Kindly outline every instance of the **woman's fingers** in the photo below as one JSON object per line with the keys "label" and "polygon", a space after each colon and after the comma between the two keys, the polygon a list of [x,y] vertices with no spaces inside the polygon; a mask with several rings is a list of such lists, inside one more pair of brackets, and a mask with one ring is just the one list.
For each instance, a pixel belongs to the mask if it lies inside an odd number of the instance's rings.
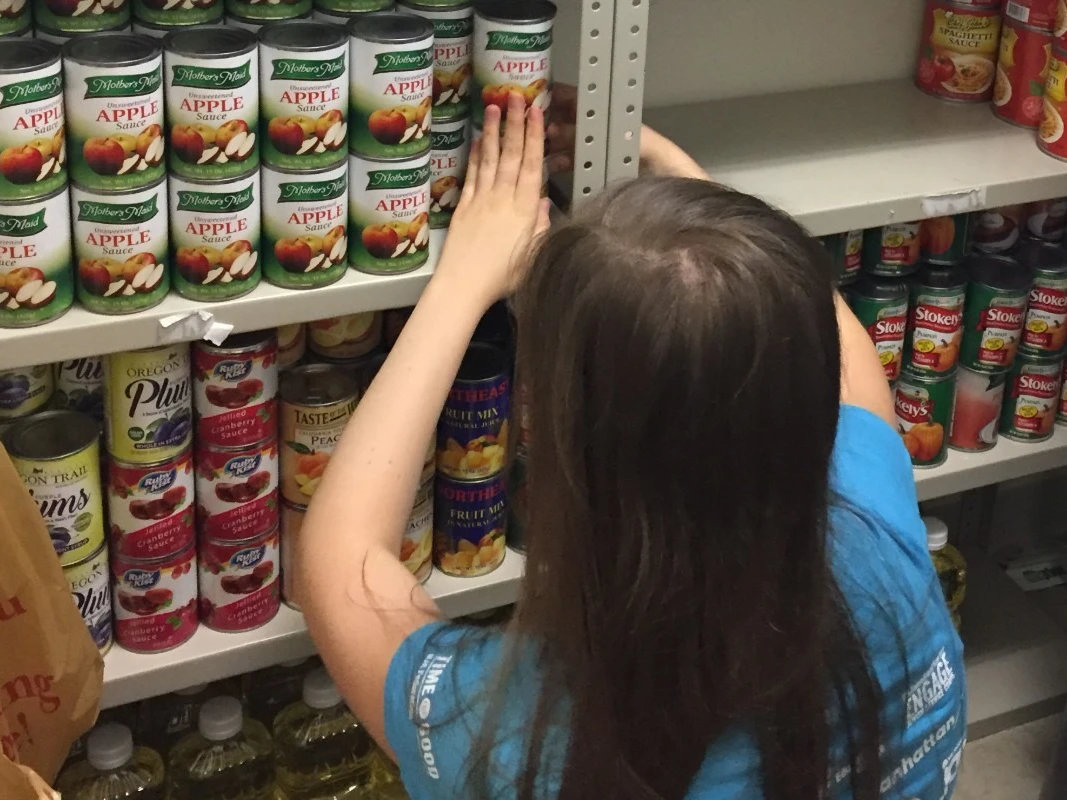
{"label": "woman's fingers", "polygon": [[491,189],[495,184],[500,154],[500,108],[489,104],[485,110],[483,133],[481,140],[481,159],[478,169],[478,183],[475,188],[479,191]]}
{"label": "woman's fingers", "polygon": [[543,111],[536,107],[531,107],[527,115],[521,166],[516,187],[516,198],[523,202],[532,202],[540,197],[543,182],[544,146],[544,120]]}
{"label": "woman's fingers", "polygon": [[513,193],[523,161],[524,139],[524,116],[526,112],[526,102],[521,94],[514,92],[509,94],[506,124],[503,139],[502,151],[496,178],[495,185],[505,192]]}

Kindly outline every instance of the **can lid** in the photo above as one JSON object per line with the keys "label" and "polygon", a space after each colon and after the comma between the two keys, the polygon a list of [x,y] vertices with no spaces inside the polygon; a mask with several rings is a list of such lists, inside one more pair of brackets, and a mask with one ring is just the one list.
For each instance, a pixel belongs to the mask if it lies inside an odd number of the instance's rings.
{"label": "can lid", "polygon": [[394,44],[418,42],[434,36],[433,24],[425,18],[397,12],[386,12],[364,15],[353,18],[348,24],[348,33],[354,38],[367,41]]}
{"label": "can lid", "polygon": [[257,46],[256,34],[243,28],[198,25],[182,29],[173,29],[163,38],[164,48],[169,53],[207,58],[220,58],[241,55],[255,50]]}
{"label": "can lid", "polygon": [[79,63],[111,67],[138,64],[151,60],[162,55],[162,42],[151,37],[125,32],[101,32],[69,39],[62,47],[63,58]]}
{"label": "can lid", "polygon": [[548,0],[475,0],[474,4],[476,12],[482,18],[496,21],[512,23],[535,23],[553,20],[557,12],[557,6]]}
{"label": "can lid", "polygon": [[314,709],[323,710],[335,707],[342,702],[342,697],[335,683],[324,668],[315,668],[304,679],[302,693],[302,698],[305,704]]}
{"label": "can lid", "polygon": [[1013,255],[1022,266],[1041,273],[1067,273],[1067,253],[1059,246],[1046,241],[1028,239],[1019,243]]}
{"label": "can lid", "polygon": [[99,771],[108,771],[117,769],[129,762],[133,755],[134,750],[133,739],[130,729],[124,725],[116,723],[109,723],[97,727],[90,733],[87,743],[87,760],[92,767]]}
{"label": "can lid", "polygon": [[419,2],[419,0],[398,0],[397,5],[402,8],[409,8],[429,12],[452,12],[472,8],[473,4],[472,0],[457,0],[457,2],[450,2],[447,6],[432,2]]}
{"label": "can lid", "polygon": [[957,365],[953,365],[949,370],[934,373],[921,370],[914,365],[909,363],[904,366],[901,370],[901,379],[906,379],[907,383],[923,385],[930,385],[947,383],[955,381],[957,371]]}
{"label": "can lid", "polygon": [[57,410],[37,413],[16,424],[5,433],[4,445],[13,456],[29,459],[48,460],[61,458],[79,452],[94,442],[100,435],[99,426],[93,418],[81,412],[66,410]]}
{"label": "can lid", "polygon": [[889,301],[906,299],[908,295],[907,285],[903,281],[888,279],[878,279],[868,276],[862,276],[843,290],[850,296]]}
{"label": "can lid", "polygon": [[921,271],[913,278],[915,285],[931,287],[937,289],[949,290],[956,289],[962,290],[966,287],[967,275],[964,269],[958,265],[944,265],[924,264]]}
{"label": "can lid", "polygon": [[995,289],[1011,292],[1027,293],[1032,282],[1032,276],[1029,270],[1025,268],[1015,259],[1001,255],[979,254],[969,258],[966,265],[971,281],[987,285]]}
{"label": "can lid", "polygon": [[60,55],[60,47],[52,42],[36,39],[26,39],[16,38],[4,42],[4,47],[0,48],[0,72],[23,72],[43,67],[57,61]]}
{"label": "can lid", "polygon": [[507,372],[507,355],[505,351],[492,345],[481,343],[473,343],[468,348],[461,362],[457,376],[457,381],[483,381],[498,377]]}
{"label": "can lid", "polygon": [[201,706],[198,717],[198,730],[201,736],[209,741],[217,742],[232,738],[242,730],[243,724],[243,712],[241,704],[237,698],[230,696],[220,696],[207,701]]}
{"label": "can lid", "polygon": [[279,394],[284,402],[299,405],[326,405],[358,397],[359,388],[354,378],[341,368],[330,364],[309,364],[281,372],[279,384]]}
{"label": "can lid", "polygon": [[345,44],[347,37],[346,32],[333,24],[314,21],[301,21],[283,20],[264,25],[258,32],[259,43],[281,49],[289,49],[303,51],[314,51],[332,49]]}
{"label": "can lid", "polygon": [[948,543],[948,527],[946,523],[939,518],[933,517],[922,517],[923,521],[926,528],[928,548],[929,552],[935,552],[944,548]]}
{"label": "can lid", "polygon": [[265,329],[261,330],[228,335],[221,345],[216,345],[206,340],[197,341],[193,346],[195,350],[213,353],[222,353],[239,352],[253,350],[276,339],[276,329]]}

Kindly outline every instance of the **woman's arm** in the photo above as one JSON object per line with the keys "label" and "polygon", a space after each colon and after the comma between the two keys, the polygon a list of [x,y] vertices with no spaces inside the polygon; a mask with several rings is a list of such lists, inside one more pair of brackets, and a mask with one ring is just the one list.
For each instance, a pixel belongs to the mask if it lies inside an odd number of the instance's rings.
{"label": "woman's arm", "polygon": [[501,151],[499,109],[487,108],[483,139],[473,152],[467,180],[439,265],[389,356],[346,427],[311,504],[297,543],[298,596],[315,644],[351,709],[384,746],[383,691],[391,658],[409,633],[441,616],[434,602],[398,559],[427,445],[465,350],[483,312],[510,289],[514,267],[525,260],[532,235],[547,224],[547,208],[540,199],[544,128],[540,110],[532,109],[524,126],[525,101],[513,94]]}

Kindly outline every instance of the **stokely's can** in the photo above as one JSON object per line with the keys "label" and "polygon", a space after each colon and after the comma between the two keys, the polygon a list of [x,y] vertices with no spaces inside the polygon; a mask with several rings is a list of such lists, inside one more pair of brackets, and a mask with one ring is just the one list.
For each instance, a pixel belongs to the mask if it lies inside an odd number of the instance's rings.
{"label": "stokely's can", "polygon": [[974,216],[968,212],[952,216],[938,217],[925,220],[921,223],[920,242],[921,257],[927,264],[944,265],[954,265],[963,263],[969,254],[972,246]]}
{"label": "stokely's can", "polygon": [[357,270],[373,274],[398,274],[412,271],[428,262],[430,241],[429,218],[431,173],[429,152],[413,160],[401,162],[372,161],[353,154],[349,160],[349,233],[353,241],[348,250],[349,263]]}
{"label": "stokely's can", "polygon": [[170,285],[170,277],[167,270],[168,238],[166,179],[161,177],[154,186],[121,194],[87,190],[74,186],[71,190],[72,201],[74,254],[77,260],[77,294],[82,305],[96,313],[115,315],[133,313],[158,305],[165,297]]}
{"label": "stokely's can", "polygon": [[112,599],[111,595],[108,563],[108,552],[105,544],[88,558],[64,567],[62,572],[68,583],[72,598],[99,652],[104,655],[109,651],[113,642]]}
{"label": "stokely's can", "polygon": [[504,472],[507,458],[508,420],[511,408],[511,380],[507,353],[491,345],[473,344],[467,350],[447,398],[438,424],[437,439],[437,469],[440,474],[458,481],[478,481]]}
{"label": "stokely's can", "polygon": [[225,0],[225,9],[228,17],[236,17],[243,20],[267,22],[279,20],[291,20],[308,16],[312,6],[312,0],[285,0],[272,3],[268,0]]}
{"label": "stokely's can", "polygon": [[61,565],[71,566],[97,552],[105,543],[103,502],[100,470],[98,425],[90,416],[70,411],[46,411],[21,421],[4,434],[4,444],[15,468],[43,518]]}
{"label": "stokely's can", "polygon": [[8,39],[22,38],[32,35],[32,24],[29,0],[13,0],[0,17],[0,35]]}
{"label": "stokely's can", "polygon": [[1033,240],[1023,242],[1015,252],[1015,256],[1022,266],[1030,271],[1033,276],[1033,284],[1030,290],[1021,344],[1023,350],[1046,355],[1062,355],[1067,347],[1067,256],[1061,248],[1051,243]]}
{"label": "stokely's can", "polygon": [[198,445],[195,452],[196,472],[197,530],[200,535],[219,542],[230,542],[250,539],[275,529],[278,523],[278,441],[273,437],[266,442],[235,449],[217,449]]}
{"label": "stokely's can", "polygon": [[957,374],[952,423],[950,428],[949,445],[952,449],[968,452],[981,452],[991,449],[997,443],[999,418],[1004,399],[1008,371],[1003,370],[993,373],[971,370],[961,366]]}
{"label": "stokely's can", "polygon": [[1063,365],[1063,355],[1056,356],[1034,355],[1022,351],[1017,357],[1007,379],[1007,391],[1000,417],[1000,434],[1010,439],[1025,442],[1036,442],[1046,440],[1052,436],[1061,397]]}
{"label": "stokely's can", "polygon": [[469,120],[464,119],[448,122],[435,123],[431,132],[431,146],[430,228],[447,228],[459,201],[466,175],[472,139],[472,132]]}
{"label": "stokely's can", "polygon": [[1047,31],[1051,34],[1056,24],[1058,14],[1057,5],[1063,6],[1062,0],[1009,0],[1005,5],[1005,24],[1012,20],[1043,30]]}
{"label": "stokely's can", "polygon": [[82,188],[127,191],[153,185],[165,174],[164,110],[162,82],[162,47],[160,41],[128,33],[97,33],[88,36],[73,38],[63,46],[64,77],[68,156],[71,179]]}
{"label": "stokely's can", "polygon": [[191,450],[186,451],[162,463],[147,465],[126,464],[114,459],[108,461],[108,501],[111,551],[123,557],[138,560],[161,558],[184,550],[194,544],[195,538],[193,503],[194,495],[193,460]]}
{"label": "stokely's can", "polygon": [[[134,18],[131,27],[133,33],[158,39],[162,39],[171,32],[177,29],[185,29],[194,25],[177,25],[177,26],[153,23]],[[223,25],[224,19],[220,16],[205,23],[197,23],[202,27],[217,27]]]}
{"label": "stokely's can", "polygon": [[221,24],[224,10],[222,0],[132,0],[133,6],[134,28],[136,33],[139,26],[150,26],[151,31],[145,34],[162,37],[165,33],[155,33],[155,30],[169,31],[196,26],[209,26]]}
{"label": "stokely's can", "polygon": [[961,344],[960,363],[970,369],[986,371],[1000,371],[1011,367],[1022,336],[1027,301],[1031,285],[1031,274],[1016,261],[1007,257],[986,255],[972,257],[967,264],[969,281],[964,312],[964,336]]}
{"label": "stokely's can", "polygon": [[309,323],[309,347],[314,353],[332,359],[352,359],[364,356],[376,349],[381,342],[382,332],[382,312],[366,312],[343,317],[329,318]]}
{"label": "stokely's can", "polygon": [[207,627],[224,632],[236,632],[250,630],[265,624],[275,616],[280,608],[279,553],[279,535],[276,529],[257,538],[244,541],[223,543],[201,539],[200,578],[201,596],[200,603],[202,620]]}
{"label": "stokely's can", "polygon": [[829,253],[835,268],[835,279],[838,286],[846,285],[859,278],[862,261],[862,251],[864,232],[860,229],[847,232],[819,237],[820,241]]}
{"label": "stokely's can", "polygon": [[433,123],[464,119],[469,115],[472,70],[473,8],[470,2],[459,1],[445,6],[438,3],[415,0],[400,0],[400,10],[428,19],[434,27],[433,102]]}
{"label": "stokely's can", "polygon": [[1026,208],[1026,229],[1030,236],[1047,241],[1056,242],[1062,241],[1067,230],[1067,198],[1053,198],[1053,199],[1038,201],[1028,204]]}
{"label": "stokely's can", "polygon": [[999,48],[999,56],[992,98],[994,114],[1005,121],[1025,127],[1036,128],[1042,120],[1044,103],[1044,91],[1051,51],[1052,32],[1014,20],[1010,14],[1004,21]]}
{"label": "stokely's can", "polygon": [[1067,50],[1058,40],[1053,46],[1051,57],[1049,61],[1044,96],[1043,115],[1038,127],[1037,143],[1039,148],[1047,154],[1062,159],[1067,159],[1067,138],[1065,131],[1064,115],[1067,114]]}
{"label": "stokely's can", "polygon": [[862,258],[863,270],[869,274],[881,277],[902,277],[914,273],[918,267],[920,252],[920,236],[921,222],[913,223],[894,223],[877,228],[868,229],[864,234]]}
{"label": "stokely's can", "polygon": [[103,357],[97,356],[56,362],[54,376],[55,390],[52,403],[55,408],[78,411],[88,414],[99,422],[103,421]]}
{"label": "stokely's can", "polygon": [[1060,400],[1058,410],[1056,417],[1056,424],[1067,424],[1067,363],[1065,363],[1065,368],[1064,373],[1061,377],[1061,389]]}
{"label": "stokely's can", "polygon": [[62,187],[48,197],[33,200],[0,202],[0,328],[26,327],[42,324],[57,318],[67,311],[73,303],[74,293],[70,229],[70,209],[67,187]]}
{"label": "stokely's can", "polygon": [[940,374],[922,373],[908,365],[903,370],[894,390],[894,401],[897,426],[914,467],[936,467],[945,461],[947,453],[948,428],[951,422],[956,377],[954,370]]}
{"label": "stokely's can", "polygon": [[38,27],[72,36],[111,31],[123,26],[128,26],[130,21],[130,8],[126,0],[33,0],[33,15],[35,23]]}
{"label": "stokely's can", "polygon": [[503,3],[492,0],[477,0],[475,4],[473,58],[473,78],[472,106],[474,125],[480,129],[484,124],[485,107],[495,105],[505,112],[510,92],[518,92],[524,95],[527,107],[538,106],[548,115],[551,100],[553,24],[557,9],[549,0],[507,0]]}
{"label": "stokely's can", "polygon": [[924,267],[910,283],[910,297],[905,355],[905,362],[918,372],[949,373],[957,366],[963,333],[963,313],[966,294],[967,275],[961,267]]}
{"label": "stokely's can", "polygon": [[257,167],[259,160],[258,126],[259,120],[259,75],[257,41],[255,34],[239,28],[215,27],[172,30],[164,39],[164,78],[168,131],[168,164],[171,174],[198,180],[223,180],[241,177]]}
{"label": "stokely's can", "polygon": [[111,568],[116,642],[131,652],[154,653],[172,649],[186,642],[197,630],[199,618],[198,607],[197,552],[194,546],[178,553],[150,561],[138,561],[115,555],[111,558]]}
{"label": "stokely's can", "polygon": [[181,295],[198,301],[222,301],[241,296],[253,290],[260,280],[259,256],[261,221],[259,185],[259,171],[255,170],[246,176],[223,182],[196,182],[174,176],[169,180],[170,194],[171,246],[174,288]]}
{"label": "stokely's can", "polygon": [[278,364],[279,370],[289,369],[297,364],[303,357],[305,353],[307,336],[306,327],[303,323],[291,324],[293,325],[280,326],[277,330],[278,352]]}
{"label": "stokely's can", "polygon": [[877,280],[864,277],[846,289],[848,304],[866,330],[874,343],[888,381],[892,384],[899,376],[902,363],[907,323],[908,305],[908,290],[904,282]]}
{"label": "stokely's can", "polygon": [[273,330],[231,335],[222,346],[202,341],[193,345],[194,408],[196,415],[196,440],[198,445],[227,448],[248,446],[275,437],[277,429],[277,340]]}
{"label": "stokely's can", "polygon": [[925,11],[915,84],[923,91],[945,100],[960,102],[977,103],[989,101],[992,95],[1002,18],[999,7],[990,8],[944,0],[927,0]]}
{"label": "stokely's can", "polygon": [[975,248],[983,252],[992,253],[1002,253],[1014,247],[1025,231],[1027,223],[1027,207],[1021,203],[977,212],[974,224],[973,240]]}
{"label": "stokely's can", "polygon": [[296,545],[307,509],[305,505],[298,505],[283,501],[281,505],[280,516],[280,555],[282,586],[282,600],[289,606],[300,611],[298,596],[298,583],[294,561]]}
{"label": "stokely's can", "polygon": [[347,269],[347,234],[348,204],[347,163],[343,163],[314,172],[296,172],[265,166],[261,174],[263,185],[263,226],[264,276],[269,282],[286,288],[301,289],[328,285],[340,279]]}
{"label": "stokely's can", "polygon": [[429,132],[432,118],[434,66],[434,26],[425,19],[407,14],[385,12],[358,16],[349,23],[350,49],[350,148],[352,152],[371,159],[409,159],[428,153],[430,146]]}
{"label": "stokely's can", "polygon": [[286,501],[302,505],[310,502],[333,451],[358,402],[359,388],[354,378],[338,368],[323,364],[311,364],[289,370],[281,375],[279,389],[281,400],[280,446],[281,494]]}
{"label": "stokely's can", "polygon": [[[24,199],[51,194],[66,184],[66,154],[60,49],[52,43],[31,39],[5,40],[0,52],[0,201]],[[11,18],[0,13],[0,31]],[[17,17],[29,25],[28,8]]]}
{"label": "stokely's can", "polygon": [[0,371],[0,422],[14,421],[46,408],[53,399],[55,384],[51,365],[43,364]]}
{"label": "stokely's can", "polygon": [[188,447],[192,439],[191,375],[188,343],[178,344],[108,355],[104,361],[105,425],[107,448],[111,456],[127,463],[140,464],[158,463],[177,455]]}
{"label": "stokely's can", "polygon": [[414,506],[403,538],[401,542],[400,559],[421,584],[429,578],[432,570],[434,505],[432,495]]}
{"label": "stokely's can", "polygon": [[505,475],[499,474],[491,478],[476,482],[458,482],[439,475],[435,484],[434,515],[434,564],[445,574],[460,577],[472,577],[489,573],[499,567],[506,553],[505,542],[508,508]]}

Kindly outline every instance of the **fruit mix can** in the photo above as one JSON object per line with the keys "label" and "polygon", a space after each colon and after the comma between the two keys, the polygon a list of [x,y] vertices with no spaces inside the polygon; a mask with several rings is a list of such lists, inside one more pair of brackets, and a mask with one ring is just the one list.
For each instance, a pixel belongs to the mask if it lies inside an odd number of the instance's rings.
{"label": "fruit mix can", "polygon": [[992,98],[994,113],[1001,119],[1024,127],[1037,128],[1043,117],[1045,87],[1049,62],[1051,57],[1052,35],[1051,31],[1020,22],[1009,15],[1004,22],[999,48],[999,56]]}
{"label": "fruit mix can", "polygon": [[108,551],[105,545],[84,560],[63,567],[63,573],[68,583],[72,598],[99,652],[104,655],[109,651],[113,642],[113,617],[108,562]]}
{"label": "fruit mix can", "polygon": [[74,294],[68,189],[62,186],[52,194],[38,199],[19,201],[0,201],[0,328],[30,327],[61,317],[73,304]]}
{"label": "fruit mix can", "polygon": [[939,374],[925,373],[908,366],[903,369],[894,391],[894,404],[898,428],[914,467],[928,468],[938,466],[945,461],[947,454],[948,429],[952,419],[952,412],[956,376],[954,371]]}
{"label": "fruit mix can", "polygon": [[960,362],[966,368],[983,371],[1000,371],[1011,367],[1021,340],[1031,280],[1030,274],[1016,261],[1007,257],[986,255],[973,257],[968,263],[969,282],[964,312],[964,334],[961,345]]}
{"label": "fruit mix can", "polygon": [[945,100],[969,103],[988,102],[992,96],[1002,19],[999,7],[988,7],[942,0],[926,0],[916,75],[916,84],[922,91]]}
{"label": "fruit mix can", "polygon": [[275,529],[259,537],[242,541],[224,542],[200,539],[200,605],[201,617],[206,627],[225,632],[236,632],[250,630],[265,624],[275,616],[280,608],[279,553],[279,532]]}
{"label": "fruit mix can", "polygon": [[197,446],[228,448],[248,446],[268,440],[277,434],[277,339],[273,330],[230,335],[221,346],[202,341],[193,345],[192,358]]}
{"label": "fruit mix can", "polygon": [[1033,274],[1033,283],[1030,289],[1024,326],[1022,333],[1021,347],[1030,352],[1048,355],[1062,355],[1067,347],[1067,256],[1061,248],[1051,243],[1029,240],[1020,245],[1015,254],[1021,265]]}
{"label": "fruit mix can", "polygon": [[980,251],[990,253],[1003,253],[1013,248],[1024,234],[1026,229],[1027,208],[1023,203],[990,209],[977,213],[974,225],[973,239],[975,248]]}
{"label": "fruit mix can", "polygon": [[820,237],[821,242],[827,250],[833,262],[835,270],[835,279],[838,286],[850,284],[859,278],[862,262],[862,253],[864,230],[854,230],[846,232]]}
{"label": "fruit mix can", "polygon": [[957,366],[963,333],[963,312],[966,293],[966,274],[961,267],[928,267],[923,268],[910,283],[910,298],[906,338],[905,363],[920,372],[949,373]]}
{"label": "fruit mix can", "polygon": [[347,360],[360,358],[372,352],[380,345],[382,336],[382,312],[366,312],[342,317],[328,318],[309,323],[307,327],[309,332],[309,346],[313,353],[331,359]]}
{"label": "fruit mix can", "polygon": [[108,503],[110,527],[110,545],[113,553],[131,560],[153,560],[191,548],[195,539],[194,516],[194,479],[192,453],[187,450],[174,457],[156,464],[126,464],[112,458],[108,464]]}
{"label": "fruit mix can", "polygon": [[902,364],[907,325],[908,299],[908,289],[904,283],[897,281],[878,280],[864,277],[846,289],[849,305],[873,341],[888,382],[893,383],[899,376]]}
{"label": "fruit mix can", "polygon": [[972,214],[964,213],[951,216],[938,217],[925,220],[921,223],[920,238],[920,251],[922,259],[926,264],[943,265],[954,265],[963,263],[971,251],[973,234],[972,227],[974,218]]}
{"label": "fruit mix can", "polygon": [[190,547],[178,553],[150,561],[134,560],[115,554],[111,560],[113,603],[115,622],[115,638],[122,647],[133,652],[154,653],[172,649],[184,643],[195,633],[199,623],[198,602],[197,555],[195,547]]}
{"label": "fruit mix can", "polygon": [[949,446],[953,449],[968,452],[983,452],[994,447],[998,439],[999,419],[1004,400],[1008,372],[1003,370],[993,373],[968,369],[960,366],[956,380],[955,399],[949,437]]}
{"label": "fruit mix can", "polygon": [[1061,159],[1067,159],[1067,137],[1065,131],[1064,115],[1067,114],[1067,50],[1057,42],[1053,46],[1046,79],[1043,112],[1038,128],[1037,144],[1042,151],[1051,156]]}
{"label": "fruit mix can", "polygon": [[286,370],[298,364],[304,356],[306,348],[307,334],[307,327],[302,323],[280,326],[277,330],[278,352],[278,364],[279,370]]}
{"label": "fruit mix can", "polygon": [[921,222],[913,223],[894,223],[877,228],[867,229],[864,234],[862,257],[863,270],[869,274],[881,277],[898,278],[914,273],[918,267],[920,256],[920,240]]}
{"label": "fruit mix can", "polygon": [[230,542],[250,539],[278,528],[278,447],[276,437],[264,442],[240,448],[221,449],[198,445],[195,452],[196,472],[197,529],[201,537],[221,542]]}
{"label": "fruit mix can", "polygon": [[464,356],[456,378],[449,392],[438,424],[437,439],[437,467],[439,474],[460,481],[481,480],[504,472],[508,450],[508,421],[511,410],[511,389],[510,366],[506,352],[491,345],[472,344]]}
{"label": "fruit mix can", "polygon": [[[0,201],[34,198],[52,194],[67,183],[64,113],[60,52],[55,44],[38,40],[5,40],[0,52],[0,127]],[[0,13],[0,30],[8,19]],[[28,11],[19,17],[29,24]]]}
{"label": "fruit mix can", "polygon": [[1036,442],[1046,440],[1052,436],[1061,398],[1063,363],[1063,356],[1035,355],[1022,351],[1016,358],[1007,378],[1005,399],[1000,416],[1000,434],[1011,439],[1024,442]]}
{"label": "fruit mix can", "polygon": [[439,475],[435,484],[434,513],[434,564],[445,574],[460,577],[471,577],[486,574],[500,566],[506,554],[505,539],[508,509],[505,475],[499,474],[483,481],[461,482]]}
{"label": "fruit mix can", "polygon": [[1029,235],[1036,238],[1053,242],[1061,242],[1067,229],[1067,198],[1060,197],[1034,202],[1027,205],[1026,210],[1026,229]]}

